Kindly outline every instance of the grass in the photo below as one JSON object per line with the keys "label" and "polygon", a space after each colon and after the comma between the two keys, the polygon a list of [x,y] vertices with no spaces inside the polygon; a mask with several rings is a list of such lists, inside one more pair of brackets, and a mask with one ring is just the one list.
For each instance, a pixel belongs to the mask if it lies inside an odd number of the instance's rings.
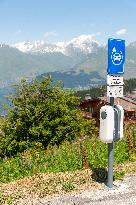
{"label": "grass", "polygon": [[27,177],[23,179],[17,180],[16,182],[6,183],[0,185],[1,190],[0,199],[0,204],[4,204],[4,203],[8,204],[12,203],[15,204],[20,205],[24,204],[24,198],[26,204],[31,202],[31,204],[35,202],[44,197],[51,195],[57,194],[57,195],[61,194],[61,195],[71,191],[77,191],[91,187],[96,187],[96,188],[100,187],[100,185],[93,182],[93,181],[90,176],[92,172],[90,171],[92,170],[79,170],[77,171],[71,171],[63,173],[61,171],[60,173],[38,174],[32,177]]}
{"label": "grass", "polygon": [[[101,142],[94,137],[90,138],[86,138],[85,140],[78,140],[72,143],[66,142],[59,146],[48,147],[47,150],[40,150],[38,151],[34,149],[28,150],[25,152],[9,159],[5,158],[0,160],[0,183],[4,183],[13,181],[27,176],[31,176],[35,175],[39,173],[49,173],[54,172],[52,173],[71,171],[80,170],[84,167],[85,163],[88,164],[88,168],[90,167],[91,169],[107,167],[108,159],[107,145]],[[123,163],[130,160],[128,149],[128,145],[126,139],[124,139],[115,143],[114,161],[115,165]],[[86,153],[86,159],[83,158]]]}
{"label": "grass", "polygon": [[[95,168],[102,168],[107,167],[108,160],[107,145],[101,142],[93,136],[91,139],[87,138],[83,141],[78,140],[73,143],[66,142],[58,147],[56,146],[50,147],[46,150],[39,151],[35,150],[29,150],[22,154],[18,154],[16,157],[12,157],[9,159],[0,159],[0,182],[3,183],[10,182],[27,176],[31,176],[35,175],[39,173],[49,173],[54,172],[52,173],[71,171],[80,170],[84,167],[84,163],[88,163],[90,168],[94,169]],[[128,147],[125,139],[115,144],[115,165],[123,163],[129,160]],[[84,153],[84,149],[86,149],[86,156],[87,154],[86,161],[88,162],[83,162]]]}
{"label": "grass", "polygon": [[[47,150],[39,150],[32,149],[25,152],[9,159],[5,158],[0,160],[0,204],[23,204],[25,198],[25,203],[29,202],[30,198],[34,201],[36,201],[44,197],[55,194],[61,194],[73,191],[79,191],[86,188],[91,187],[97,187],[101,186],[94,181],[95,180],[101,178],[99,181],[103,182],[102,181],[106,176],[104,171],[107,167],[108,161],[107,145],[99,141],[96,137],[88,138],[84,140],[79,139],[72,143],[66,142],[59,146],[48,147]],[[136,151],[132,162],[130,159],[128,148],[127,139],[125,138],[120,141],[115,143],[114,160],[114,175],[115,179],[121,179],[127,173],[135,173],[136,167]],[[135,130],[134,133],[134,145],[136,141]],[[84,170],[86,164],[88,165],[88,169]]]}
{"label": "grass", "polygon": [[[93,173],[91,169],[86,169],[84,170],[70,171],[66,172],[52,173],[40,173],[34,176],[26,177],[22,179],[13,182],[0,184],[0,205],[6,204],[9,205],[19,205],[32,204],[40,202],[43,198],[47,198],[50,196],[57,196],[61,195],[66,194],[69,192],[73,192],[75,193],[80,192],[87,189],[96,189],[101,188],[103,187],[101,183],[97,183],[92,177]],[[124,164],[115,166],[116,178],[117,179],[121,179],[124,175],[126,173],[136,173],[136,162],[130,162]]]}
{"label": "grass", "polygon": [[42,150],[42,151],[33,150],[29,150],[22,154],[18,154],[18,156],[10,158],[11,159],[4,159],[0,161],[0,182],[5,183],[3,182],[8,182],[25,177],[26,176],[32,176],[39,173],[45,173],[71,171],[78,170],[82,169],[82,153],[80,153],[80,150],[79,146],[81,146],[77,143],[73,144],[66,142],[64,144],[59,147],[59,148],[55,146],[53,147],[48,147],[47,151]]}

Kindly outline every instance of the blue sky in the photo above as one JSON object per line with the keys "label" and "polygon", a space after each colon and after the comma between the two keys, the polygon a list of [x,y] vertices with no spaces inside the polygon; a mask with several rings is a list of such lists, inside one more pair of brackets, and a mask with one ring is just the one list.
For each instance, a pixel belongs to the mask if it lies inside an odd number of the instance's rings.
{"label": "blue sky", "polygon": [[109,37],[121,38],[125,39],[127,43],[131,42],[136,40],[136,0],[0,0],[0,43],[6,43],[11,44],[22,41],[27,40],[31,41],[44,39],[49,42],[68,41],[77,36],[84,34],[89,35],[87,34],[93,35],[95,39],[106,44]]}

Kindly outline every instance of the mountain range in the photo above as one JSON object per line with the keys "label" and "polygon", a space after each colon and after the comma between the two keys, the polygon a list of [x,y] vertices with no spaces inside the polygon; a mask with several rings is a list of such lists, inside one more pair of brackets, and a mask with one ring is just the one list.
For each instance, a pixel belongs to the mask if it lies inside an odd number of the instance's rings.
{"label": "mountain range", "polygon": [[27,53],[61,53],[67,56],[74,56],[78,54],[85,53],[83,54],[92,53],[98,50],[97,49],[97,48],[102,46],[102,44],[101,44],[95,40],[93,38],[91,35],[81,35],[76,38],[74,38],[70,41],[66,42],[59,42],[52,44],[50,42],[50,44],[42,40],[43,41],[27,42],[23,41],[25,42],[16,43],[15,45],[11,45],[16,48],[17,48],[21,51]]}
{"label": "mountain range", "polygon": [[[0,87],[5,87],[12,83],[19,81],[21,77],[26,77],[30,79],[37,76],[45,75],[49,72],[55,79],[59,79],[59,76],[64,82],[64,87],[77,87],[88,86],[94,84],[98,84],[103,83],[106,78],[107,56],[107,46],[100,43],[94,39],[93,39],[91,35],[82,35],[67,42],[49,43],[44,41],[26,42],[20,42],[13,45],[9,45],[3,44],[0,45]],[[135,76],[136,72],[136,42],[131,42],[126,48],[125,78],[130,78]]]}

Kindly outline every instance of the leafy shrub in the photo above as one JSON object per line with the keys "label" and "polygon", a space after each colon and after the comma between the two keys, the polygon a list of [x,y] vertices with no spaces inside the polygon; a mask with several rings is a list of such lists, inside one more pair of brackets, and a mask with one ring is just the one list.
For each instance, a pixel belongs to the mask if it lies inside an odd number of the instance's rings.
{"label": "leafy shrub", "polygon": [[77,109],[79,104],[79,101],[72,91],[66,91],[61,87],[61,83],[57,83],[56,85],[52,85],[51,78],[47,77],[40,82],[34,80],[30,83],[25,80],[22,80],[16,89],[16,94],[10,98],[13,105],[11,109],[8,109],[8,114],[1,126],[2,132],[0,136],[0,157],[11,156],[28,149],[28,148],[33,147],[40,149],[45,148],[50,144],[54,145],[55,144],[59,145],[65,140],[71,141],[77,137],[81,134],[93,135],[96,130],[94,121],[88,121],[83,118],[81,111]]}

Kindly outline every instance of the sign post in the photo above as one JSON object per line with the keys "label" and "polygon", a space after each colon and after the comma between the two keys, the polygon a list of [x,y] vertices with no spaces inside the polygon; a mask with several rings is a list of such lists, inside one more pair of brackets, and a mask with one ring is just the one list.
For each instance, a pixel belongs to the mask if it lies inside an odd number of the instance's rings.
{"label": "sign post", "polygon": [[[107,96],[110,97],[110,106],[112,106],[114,110],[114,98],[117,97],[123,97],[123,78],[122,74],[124,74],[124,70],[125,54],[125,41],[120,39],[111,39],[111,37],[108,41],[108,59],[107,78]],[[114,187],[113,186],[113,173],[114,155],[114,141],[116,141],[116,137],[118,134],[119,130],[117,129],[118,130],[115,129],[113,134],[111,131],[111,135],[113,135],[113,139],[115,139],[110,143],[108,143],[108,175],[107,186],[110,188]],[[115,118],[114,121],[116,120]]]}
{"label": "sign post", "polygon": [[[108,143],[108,175],[107,186],[110,188],[114,187],[113,186],[113,172],[114,158],[114,142],[113,141],[110,143]],[[110,105],[114,107],[114,97],[110,97]]]}

